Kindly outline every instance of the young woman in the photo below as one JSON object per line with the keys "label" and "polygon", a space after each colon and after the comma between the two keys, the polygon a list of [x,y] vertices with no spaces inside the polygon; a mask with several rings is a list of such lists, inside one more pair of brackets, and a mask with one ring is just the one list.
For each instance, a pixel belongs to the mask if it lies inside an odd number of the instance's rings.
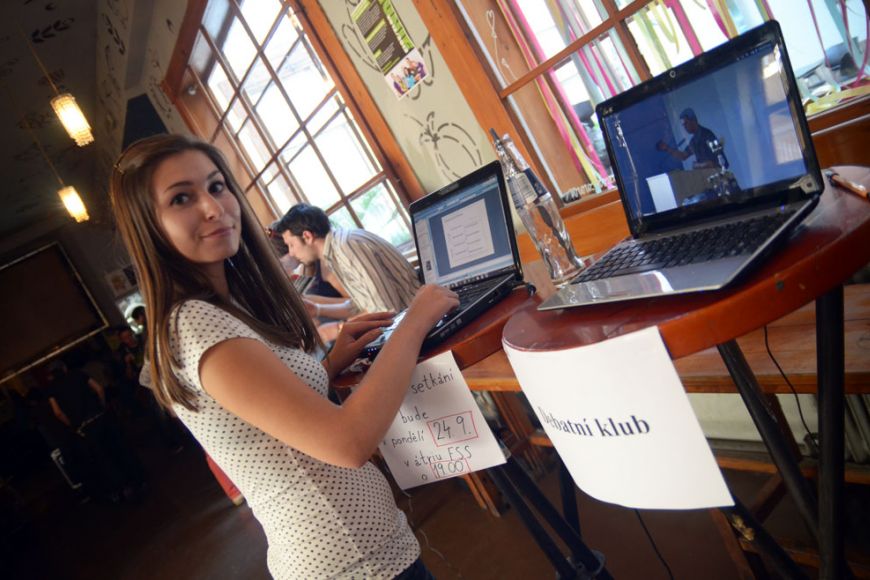
{"label": "young woman", "polygon": [[339,407],[326,398],[328,384],[390,321],[392,313],[375,313],[347,323],[323,363],[310,355],[319,348],[318,336],[298,294],[292,289],[250,207],[219,152],[210,145],[180,136],[160,135],[132,144],[116,163],[111,182],[111,199],[118,227],[136,267],[148,311],[147,350],[158,400],[173,410],[244,494],[268,538],[268,568],[275,578],[430,578],[419,559],[419,546],[381,473],[368,461],[399,408],[426,332],[447,312],[458,305],[456,294],[438,286],[421,287],[403,320],[355,392]]}

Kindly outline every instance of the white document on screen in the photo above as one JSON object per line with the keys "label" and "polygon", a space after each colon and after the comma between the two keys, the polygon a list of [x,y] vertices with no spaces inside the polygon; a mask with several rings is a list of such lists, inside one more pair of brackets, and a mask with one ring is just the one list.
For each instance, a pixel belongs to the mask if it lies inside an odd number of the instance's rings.
{"label": "white document on screen", "polygon": [[733,501],[657,329],[653,327],[595,344],[561,351],[537,352],[520,351],[505,345],[505,351],[522,389],[578,487],[591,496],[605,502],[641,509],[691,509],[734,505]]}
{"label": "white document on screen", "polygon": [[477,405],[457,365],[452,353],[448,351],[419,364],[414,371],[406,396],[398,413],[379,446],[381,452],[395,480],[402,489],[406,489],[440,480],[458,476],[505,463],[505,457]]}

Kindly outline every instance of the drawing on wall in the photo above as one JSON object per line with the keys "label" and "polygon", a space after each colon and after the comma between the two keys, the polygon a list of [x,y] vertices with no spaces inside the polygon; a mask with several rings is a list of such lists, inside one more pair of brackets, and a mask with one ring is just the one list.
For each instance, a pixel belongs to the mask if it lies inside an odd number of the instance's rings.
{"label": "drawing on wall", "polygon": [[113,41],[119,53],[123,56],[126,52],[126,46],[118,31],[107,14],[103,13],[102,15],[104,19],[106,27],[106,30]]}
{"label": "drawing on wall", "polygon": [[495,62],[497,63],[508,72],[511,78],[509,82],[517,81],[517,75],[512,70],[509,63],[505,57],[500,57],[498,50],[499,44],[498,34],[496,30],[495,16],[495,12],[490,9],[485,10],[485,15],[490,31],[490,35],[493,41],[493,54]]}
{"label": "drawing on wall", "polygon": [[45,42],[57,37],[58,34],[70,29],[75,21],[75,19],[71,17],[71,18],[55,20],[53,23],[41,28],[32,31],[30,36],[32,42],[37,44]]}
{"label": "drawing on wall", "polygon": [[19,57],[14,57],[9,59],[4,62],[0,63],[0,79],[10,75],[13,71],[13,67],[19,62]]}
{"label": "drawing on wall", "polygon": [[409,92],[409,98],[416,101],[422,93],[421,85],[430,86],[435,82],[435,71],[433,53],[431,46],[432,42],[431,35],[427,35],[423,42],[418,49],[422,55],[429,74]]}
{"label": "drawing on wall", "polygon": [[449,121],[438,124],[435,120],[435,110],[427,114],[425,123],[409,114],[404,115],[421,127],[418,142],[434,159],[439,170],[449,181],[453,181],[471,172],[482,164],[482,153],[469,132],[459,125]]}

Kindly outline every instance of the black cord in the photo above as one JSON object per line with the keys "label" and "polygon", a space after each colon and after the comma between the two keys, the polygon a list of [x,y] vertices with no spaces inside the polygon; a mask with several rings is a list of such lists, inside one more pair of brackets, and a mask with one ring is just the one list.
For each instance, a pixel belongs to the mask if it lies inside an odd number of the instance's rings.
{"label": "black cord", "polygon": [[813,435],[805,420],[798,394],[795,388],[774,356],[769,345],[768,334],[768,329],[765,324],[763,331],[765,347],[770,358],[789,387],[792,392],[796,402],[801,421],[807,433],[811,440],[813,439]]}
{"label": "black cord", "polygon": [[638,509],[634,509],[635,514],[653,549],[658,558],[666,570],[669,578],[673,580],[674,577],[671,569],[659,550],[652,536],[644,522]]}

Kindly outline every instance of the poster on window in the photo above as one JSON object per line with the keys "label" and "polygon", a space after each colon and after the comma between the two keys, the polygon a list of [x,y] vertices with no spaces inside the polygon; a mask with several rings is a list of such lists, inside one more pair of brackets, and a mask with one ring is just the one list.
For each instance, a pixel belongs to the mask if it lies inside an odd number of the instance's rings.
{"label": "poster on window", "polygon": [[452,352],[448,351],[419,364],[414,371],[404,400],[395,419],[380,444],[379,448],[395,480],[402,490],[470,473],[505,463],[504,454],[477,405],[459,369]]}
{"label": "poster on window", "polygon": [[402,97],[427,76],[428,72],[425,67],[422,55],[414,45],[395,9],[392,0],[362,0],[351,14],[351,18],[361,33],[387,83],[398,98]]}

